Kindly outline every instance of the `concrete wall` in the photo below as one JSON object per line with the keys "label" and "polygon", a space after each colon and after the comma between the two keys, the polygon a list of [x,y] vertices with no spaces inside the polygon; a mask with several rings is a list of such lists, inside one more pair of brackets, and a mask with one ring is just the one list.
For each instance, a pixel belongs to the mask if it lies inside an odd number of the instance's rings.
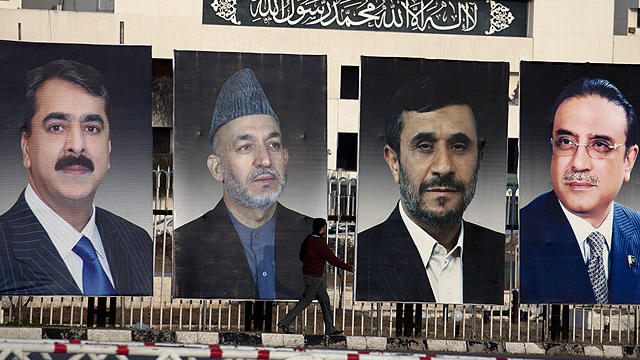
{"label": "concrete wall", "polygon": [[21,7],[21,0],[0,0],[0,9],[16,9]]}
{"label": "concrete wall", "polygon": [[614,36],[613,42],[614,46],[614,63],[621,63],[640,64],[640,35],[636,34],[635,35],[621,36]]}
{"label": "concrete wall", "polygon": [[533,34],[534,43],[532,56],[534,60],[549,61],[594,62],[611,62],[613,55],[614,0],[590,0],[535,0],[533,6],[533,17],[534,21]]}

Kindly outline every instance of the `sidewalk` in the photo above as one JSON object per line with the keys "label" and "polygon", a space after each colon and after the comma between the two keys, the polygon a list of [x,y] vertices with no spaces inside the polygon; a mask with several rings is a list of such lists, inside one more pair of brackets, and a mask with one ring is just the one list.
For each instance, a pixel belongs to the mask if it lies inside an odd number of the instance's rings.
{"label": "sidewalk", "polygon": [[606,358],[640,358],[640,346],[596,345],[542,343],[473,341],[375,337],[367,336],[336,336],[266,333],[220,332],[209,332],[162,330],[129,330],[70,328],[0,327],[0,339],[45,339],[102,341],[128,343],[135,342],[150,344],[160,343],[175,344],[194,344],[297,348],[316,349],[334,349],[364,351],[427,352],[474,353],[528,355],[608,357]]}

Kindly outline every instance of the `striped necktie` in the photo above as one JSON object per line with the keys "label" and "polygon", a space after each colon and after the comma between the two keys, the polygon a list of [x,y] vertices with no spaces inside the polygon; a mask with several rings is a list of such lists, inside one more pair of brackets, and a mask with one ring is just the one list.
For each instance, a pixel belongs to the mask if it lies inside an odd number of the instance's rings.
{"label": "striped necktie", "polygon": [[95,249],[88,238],[84,234],[72,250],[75,253],[82,259],[83,263],[82,271],[83,293],[86,295],[96,295],[100,296],[115,295],[115,291],[101,265]]}
{"label": "striped necktie", "polygon": [[604,304],[608,303],[608,290],[607,279],[605,273],[603,257],[604,236],[595,230],[588,236],[587,241],[590,248],[590,259],[588,265],[588,272],[590,280],[594,293],[597,304]]}

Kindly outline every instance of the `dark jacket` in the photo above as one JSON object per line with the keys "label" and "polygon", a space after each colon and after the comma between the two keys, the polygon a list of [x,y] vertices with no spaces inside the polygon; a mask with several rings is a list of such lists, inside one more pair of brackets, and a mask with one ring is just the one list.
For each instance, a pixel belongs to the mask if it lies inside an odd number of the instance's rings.
{"label": "dark jacket", "polygon": [[[0,217],[0,294],[31,295],[78,295],[82,294],[49,236],[26,203],[23,192],[11,209]],[[152,242],[147,232],[140,227],[106,210],[96,207],[95,221],[98,228],[114,283],[116,295],[151,295],[153,286],[152,259]]]}
{"label": "dark jacket", "polygon": [[[584,260],[578,242],[554,192],[552,191],[538,197],[521,210],[520,219],[520,297],[522,303],[568,303],[591,304],[595,303],[595,298]],[[609,267],[608,289],[609,293],[609,303],[618,304],[640,304],[640,264],[630,265],[629,256],[633,256],[640,261],[640,213],[614,202],[612,238],[608,261]]]}
{"label": "dark jacket", "polygon": [[316,277],[322,277],[325,269],[325,262],[328,262],[333,265],[348,271],[353,271],[352,266],[343,262],[335,256],[328,246],[324,238],[318,235],[310,234],[305,239],[301,248],[301,257],[303,261],[303,274]]}
{"label": "dark jacket", "polygon": [[[174,233],[174,262],[173,293],[175,297],[189,298],[259,299],[258,289],[245,256],[244,249],[231,220],[223,200],[220,200],[216,207],[198,218],[178,228]],[[302,263],[297,257],[303,237],[311,227],[312,222],[311,218],[288,209],[278,203],[276,212],[275,249],[276,284],[276,299],[296,299],[303,290]]]}
{"label": "dark jacket", "polygon": [[[384,222],[358,234],[356,272],[356,300],[371,301],[434,302],[435,298],[428,279],[425,268],[419,253],[401,217],[398,206]],[[463,303],[488,304],[503,304],[504,282],[504,235],[468,222],[464,222],[464,232],[462,261],[463,265]]]}

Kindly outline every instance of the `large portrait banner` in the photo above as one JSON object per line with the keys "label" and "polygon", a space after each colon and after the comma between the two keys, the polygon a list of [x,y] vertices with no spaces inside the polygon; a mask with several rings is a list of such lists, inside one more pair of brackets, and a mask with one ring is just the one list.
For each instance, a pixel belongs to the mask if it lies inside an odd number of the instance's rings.
{"label": "large portrait banner", "polygon": [[327,137],[326,56],[207,52],[196,51],[175,51],[175,108],[174,124],[175,210],[173,296],[183,298],[269,299],[298,299],[304,289],[302,263],[299,258],[300,244],[310,232],[313,217],[326,217]]}
{"label": "large portrait banner", "polygon": [[151,158],[152,149],[151,114],[151,48],[147,46],[114,46],[0,41],[0,95],[0,107],[3,117],[0,133],[1,168],[0,217],[0,295],[151,295],[153,286],[151,227],[152,223]]}
{"label": "large portrait banner", "polygon": [[640,213],[640,178],[634,168],[638,153],[638,129],[637,110],[640,103],[640,65],[608,64],[521,62],[520,85],[520,236],[520,293],[522,303],[631,304],[640,304]]}
{"label": "large portrait banner", "polygon": [[500,63],[394,58],[361,57],[361,86],[357,256],[356,265],[356,300],[371,301],[502,304],[504,285],[505,209],[508,63]]}

